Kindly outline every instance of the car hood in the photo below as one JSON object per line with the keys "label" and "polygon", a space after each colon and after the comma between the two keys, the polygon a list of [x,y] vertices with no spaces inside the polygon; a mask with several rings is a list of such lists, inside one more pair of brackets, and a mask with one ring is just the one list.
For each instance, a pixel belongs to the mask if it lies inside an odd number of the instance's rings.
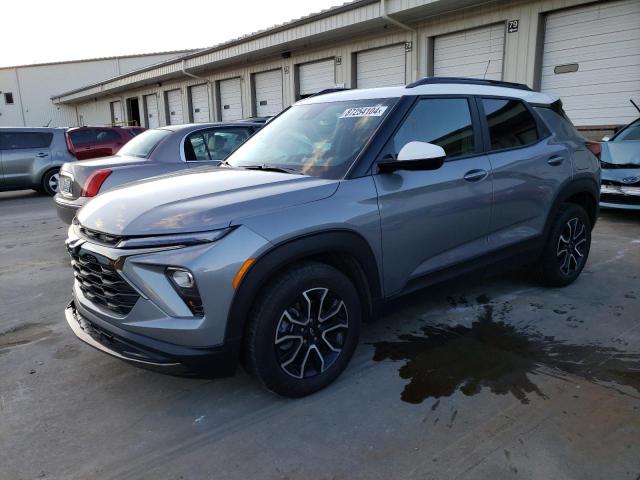
{"label": "car hood", "polygon": [[603,142],[601,156],[602,161],[613,164],[628,165],[640,165],[640,142],[629,141],[614,142]]}
{"label": "car hood", "polygon": [[77,218],[82,225],[88,228],[115,235],[151,235],[201,231],[226,227],[236,220],[322,199],[332,195],[337,189],[339,181],[299,175],[224,167],[220,168],[199,169],[167,175],[150,180],[133,183],[106,192],[93,199],[79,211]]}

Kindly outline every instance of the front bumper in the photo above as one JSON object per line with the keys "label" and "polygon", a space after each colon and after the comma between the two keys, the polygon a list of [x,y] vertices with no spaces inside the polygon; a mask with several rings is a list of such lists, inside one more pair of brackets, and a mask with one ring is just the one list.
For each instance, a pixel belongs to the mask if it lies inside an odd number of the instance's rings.
{"label": "front bumper", "polygon": [[54,202],[56,206],[57,215],[63,222],[70,225],[73,219],[76,215],[78,211],[86,202],[88,198],[82,197],[75,200],[68,200],[58,194],[54,198]]}
{"label": "front bumper", "polygon": [[610,208],[636,210],[640,210],[640,184],[631,186],[632,185],[626,185],[610,183],[601,185],[600,206],[606,208]]}
{"label": "front bumper", "polygon": [[228,343],[222,346],[213,348],[200,348],[186,347],[163,342],[120,329],[110,324],[96,320],[91,321],[79,313],[74,300],[65,309],[65,315],[67,322],[74,333],[79,339],[100,351],[140,367],[172,375],[206,377],[206,378],[229,376],[234,374],[237,363],[239,345],[235,343]]}

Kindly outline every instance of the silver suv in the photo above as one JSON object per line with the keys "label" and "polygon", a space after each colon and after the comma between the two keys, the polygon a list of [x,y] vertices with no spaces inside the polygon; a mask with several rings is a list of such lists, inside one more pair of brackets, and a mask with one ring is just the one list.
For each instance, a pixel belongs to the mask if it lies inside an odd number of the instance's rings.
{"label": "silver suv", "polygon": [[464,272],[505,260],[533,264],[540,281],[558,287],[574,282],[587,261],[593,225],[597,218],[600,177],[598,161],[569,123],[558,100],[518,84],[449,78],[427,78],[405,87],[341,91],[304,99],[278,116],[231,155],[221,167],[170,175],[108,191],[83,206],[69,231],[68,247],[76,280],[66,319],[77,336],[100,350],[137,365],[168,371],[209,376],[232,375],[239,359],[267,388],[284,396],[304,396],[327,386],[345,369],[357,345],[362,323],[374,317],[380,302]]}
{"label": "silver suv", "polygon": [[2,127],[0,131],[0,191],[10,190],[31,189],[53,196],[57,192],[59,183],[59,169],[63,163],[76,161],[67,143],[66,128],[18,128]]}

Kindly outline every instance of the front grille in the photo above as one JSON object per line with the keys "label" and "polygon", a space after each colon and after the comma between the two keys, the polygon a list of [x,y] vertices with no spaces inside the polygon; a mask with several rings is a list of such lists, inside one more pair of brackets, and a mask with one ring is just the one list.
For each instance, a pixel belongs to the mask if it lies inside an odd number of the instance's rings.
{"label": "front grille", "polygon": [[92,241],[92,242],[109,246],[115,246],[123,239],[120,236],[112,235],[89,229],[79,224],[78,229],[81,236],[88,240]]}
{"label": "front grille", "polygon": [[107,260],[100,262],[96,256],[89,254],[80,255],[70,250],[71,262],[76,280],[78,281],[79,287],[87,299],[117,314],[124,315],[129,313],[139,298],[139,294],[122,278]]}

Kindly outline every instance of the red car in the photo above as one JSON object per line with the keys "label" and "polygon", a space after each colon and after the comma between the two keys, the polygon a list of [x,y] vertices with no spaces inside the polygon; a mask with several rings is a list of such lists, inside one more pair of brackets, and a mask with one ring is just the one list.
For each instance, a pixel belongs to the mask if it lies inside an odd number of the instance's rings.
{"label": "red car", "polygon": [[82,160],[108,156],[116,154],[122,146],[135,136],[146,129],[142,127],[96,127],[87,126],[68,129],[66,135],[67,146],[70,153],[75,156],[78,160]]}

